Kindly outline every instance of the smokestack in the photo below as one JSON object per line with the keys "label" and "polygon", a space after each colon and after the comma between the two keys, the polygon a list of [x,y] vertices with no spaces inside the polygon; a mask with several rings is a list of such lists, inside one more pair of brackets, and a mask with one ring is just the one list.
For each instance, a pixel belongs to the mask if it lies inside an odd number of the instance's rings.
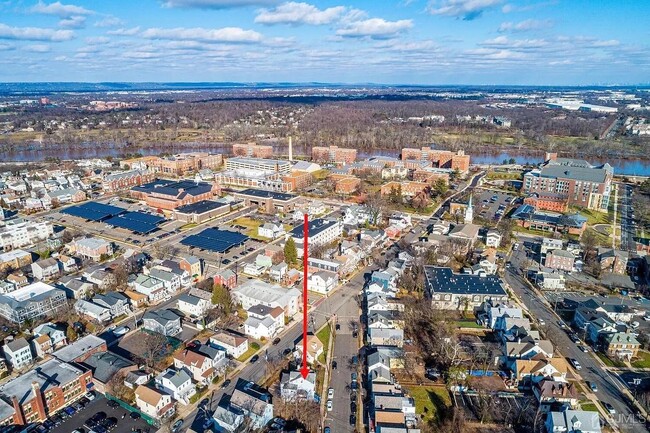
{"label": "smokestack", "polygon": [[292,147],[292,138],[290,135],[289,140],[289,161],[291,161],[293,160]]}

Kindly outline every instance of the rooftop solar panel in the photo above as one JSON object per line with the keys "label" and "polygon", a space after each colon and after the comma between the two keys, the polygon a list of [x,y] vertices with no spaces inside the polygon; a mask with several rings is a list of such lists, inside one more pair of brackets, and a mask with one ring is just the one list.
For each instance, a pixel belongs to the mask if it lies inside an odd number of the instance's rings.
{"label": "rooftop solar panel", "polygon": [[226,230],[222,230],[214,228],[208,228],[197,234],[189,236],[181,241],[181,244],[206,250],[208,250],[222,253],[235,246],[240,245],[249,239],[249,237],[237,232]]}
{"label": "rooftop solar panel", "polygon": [[160,216],[150,214],[141,212],[127,212],[119,216],[127,219],[132,220],[143,222],[151,224],[159,224],[165,220],[165,218]]}
{"label": "rooftop solar panel", "polygon": [[120,215],[110,218],[105,221],[108,224],[117,227],[124,228],[131,231],[142,234],[146,234],[156,230],[159,224],[165,220],[163,217],[148,214],[140,212],[126,212]]}

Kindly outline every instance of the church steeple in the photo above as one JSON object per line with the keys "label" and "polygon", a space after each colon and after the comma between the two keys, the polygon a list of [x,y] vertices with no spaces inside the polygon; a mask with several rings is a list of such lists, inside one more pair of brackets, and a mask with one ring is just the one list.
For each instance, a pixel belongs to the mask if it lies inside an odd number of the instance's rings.
{"label": "church steeple", "polygon": [[464,221],[467,225],[473,222],[473,209],[472,200],[472,196],[470,193],[470,195],[467,207],[465,211],[465,216]]}

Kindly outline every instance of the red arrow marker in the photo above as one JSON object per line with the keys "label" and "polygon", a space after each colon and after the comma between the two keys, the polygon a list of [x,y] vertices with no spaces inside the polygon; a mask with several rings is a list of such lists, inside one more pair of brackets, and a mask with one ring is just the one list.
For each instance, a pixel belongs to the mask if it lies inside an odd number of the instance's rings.
{"label": "red arrow marker", "polygon": [[303,246],[303,325],[303,343],[302,366],[300,373],[305,380],[309,372],[307,365],[307,340],[308,318],[307,314],[308,308],[308,293],[307,289],[308,285],[308,235],[309,231],[308,224],[308,214],[304,214],[304,223]]}

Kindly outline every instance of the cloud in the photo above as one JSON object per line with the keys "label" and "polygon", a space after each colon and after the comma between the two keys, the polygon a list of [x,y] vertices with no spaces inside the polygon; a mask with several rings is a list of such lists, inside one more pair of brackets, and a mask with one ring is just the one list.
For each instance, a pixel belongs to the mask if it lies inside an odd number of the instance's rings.
{"label": "cloud", "polygon": [[280,0],[163,0],[162,3],[164,7],[175,8],[188,8],[211,9],[224,9],[240,7],[257,6],[272,6],[278,4]]}
{"label": "cloud", "polygon": [[344,6],[336,6],[321,10],[311,4],[300,2],[288,2],[278,6],[274,9],[261,9],[255,19],[256,23],[271,25],[274,24],[299,24],[320,25],[329,24],[339,19],[346,9]]}
{"label": "cloud", "polygon": [[490,47],[503,47],[524,49],[529,48],[540,48],[548,46],[549,42],[543,39],[516,39],[512,40],[504,36],[498,36],[498,37],[491,39],[486,40],[479,45]]}
{"label": "cloud", "polygon": [[46,53],[51,51],[51,47],[49,45],[43,44],[34,44],[32,45],[28,45],[22,48],[24,49],[24,50],[35,53]]}
{"label": "cloud", "polygon": [[549,1],[534,3],[515,5],[510,3],[503,5],[502,9],[501,9],[503,13],[521,12],[528,11],[545,7],[558,4],[558,0],[549,0]]}
{"label": "cloud", "polygon": [[590,46],[598,48],[601,47],[613,47],[618,46],[620,45],[620,41],[613,39],[612,40],[596,41]]}
{"label": "cloud", "polygon": [[34,13],[57,16],[61,18],[69,18],[75,15],[91,15],[95,13],[94,11],[87,9],[83,7],[70,4],[63,4],[58,1],[54,3],[47,4],[40,1],[30,9],[30,12]]}
{"label": "cloud", "polygon": [[95,37],[87,37],[85,40],[86,43],[90,45],[100,45],[109,43],[111,40],[110,38],[103,36],[99,36]]}
{"label": "cloud", "polygon": [[47,41],[57,42],[68,41],[74,38],[74,32],[70,30],[58,30],[46,28],[26,27],[11,27],[5,24],[0,23],[0,39],[18,40]]}
{"label": "cloud", "polygon": [[15,48],[15,46],[10,44],[2,43],[0,43],[0,51],[5,51],[14,50]]}
{"label": "cloud", "polygon": [[549,28],[553,26],[553,22],[549,20],[542,20],[528,19],[517,23],[511,22],[505,22],[501,24],[498,30],[500,32],[524,32],[528,31],[544,29]]}
{"label": "cloud", "polygon": [[479,17],[487,10],[492,9],[499,5],[504,0],[443,0],[441,1],[433,0],[428,3],[427,10],[431,15],[440,15],[461,18],[465,20],[472,20]]}
{"label": "cloud", "polygon": [[151,28],[144,30],[141,34],[142,37],[149,39],[184,40],[189,40],[209,42],[236,43],[257,43],[261,42],[263,38],[261,34],[252,30],[246,30],[236,27],[227,27],[219,29],[191,28],[172,28],[168,29],[158,28]]}
{"label": "cloud", "polygon": [[357,38],[368,37],[374,39],[383,39],[395,37],[413,27],[412,20],[387,21],[381,18],[374,18],[364,20],[351,22],[346,24],[335,32],[339,36]]}
{"label": "cloud", "polygon": [[85,27],[86,17],[80,15],[76,15],[71,17],[60,20],[58,24],[61,27],[68,28],[72,28],[76,29]]}
{"label": "cloud", "polygon": [[124,24],[124,21],[116,17],[112,16],[107,16],[107,17],[103,19],[96,22],[95,22],[94,26],[97,27],[110,27],[119,26]]}
{"label": "cloud", "polygon": [[138,34],[140,31],[140,27],[134,27],[132,28],[120,28],[115,30],[107,31],[106,33],[110,35],[125,36],[132,36]]}

